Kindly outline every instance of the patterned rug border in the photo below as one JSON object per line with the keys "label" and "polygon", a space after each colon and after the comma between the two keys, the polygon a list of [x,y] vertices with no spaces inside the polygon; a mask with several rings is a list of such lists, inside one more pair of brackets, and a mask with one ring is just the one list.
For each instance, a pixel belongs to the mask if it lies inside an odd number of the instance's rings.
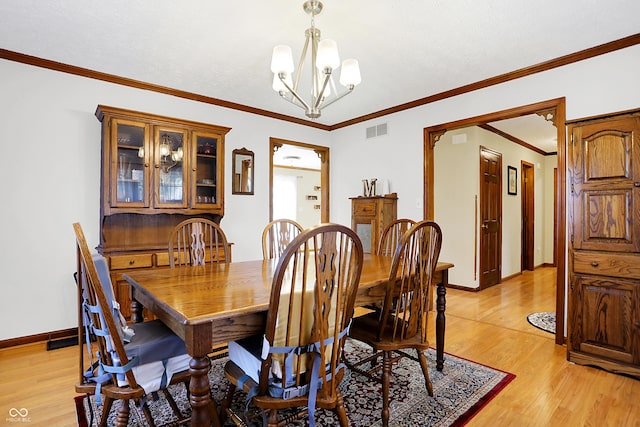
{"label": "patterned rug border", "polygon": [[[516,378],[516,375],[508,372],[470,359],[445,352],[445,355],[475,365],[503,374],[503,378],[496,383],[483,395],[474,403],[463,412],[458,414],[455,420],[453,420],[447,427],[461,427],[465,425],[476,415],[512,381]],[[85,406],[86,395],[79,395],[74,398],[74,403],[76,407],[77,422],[79,427],[89,427],[87,413]],[[429,352],[435,353],[435,349],[430,349]],[[135,418],[133,410],[131,416]],[[417,426],[423,424],[410,424]]]}
{"label": "patterned rug border", "polygon": [[473,405],[453,423],[449,427],[460,427],[465,425],[476,415],[508,385],[516,378],[515,374],[480,363],[458,356],[453,356],[461,359],[479,365],[483,366],[496,371],[502,372],[505,376],[503,379]]}

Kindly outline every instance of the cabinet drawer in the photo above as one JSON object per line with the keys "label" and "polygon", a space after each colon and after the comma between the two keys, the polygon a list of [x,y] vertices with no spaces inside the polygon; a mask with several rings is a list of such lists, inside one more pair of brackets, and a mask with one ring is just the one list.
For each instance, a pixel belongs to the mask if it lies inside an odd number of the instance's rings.
{"label": "cabinet drawer", "polygon": [[152,265],[152,254],[136,254],[114,255],[110,256],[111,266],[111,270],[126,269],[136,268],[151,267]]}
{"label": "cabinet drawer", "polygon": [[640,255],[632,254],[614,254],[610,253],[578,251],[574,253],[574,272],[581,273],[640,279]]}
{"label": "cabinet drawer", "polygon": [[168,252],[164,251],[165,252],[159,252],[155,254],[156,260],[156,266],[168,266],[170,265]]}
{"label": "cabinet drawer", "polygon": [[373,200],[369,201],[359,201],[353,204],[353,216],[362,215],[374,215],[375,211],[375,203]]}

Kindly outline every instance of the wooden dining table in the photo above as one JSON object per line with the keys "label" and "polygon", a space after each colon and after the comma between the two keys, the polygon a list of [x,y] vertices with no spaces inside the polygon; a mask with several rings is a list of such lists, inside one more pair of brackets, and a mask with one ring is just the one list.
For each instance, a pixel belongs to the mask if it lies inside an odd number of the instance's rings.
{"label": "wooden dining table", "polygon": [[[190,402],[192,409],[191,426],[218,425],[217,415],[210,410],[210,386],[208,376],[210,364],[208,356],[213,346],[264,332],[270,297],[270,289],[277,262],[273,260],[242,261],[191,267],[163,268],[133,271],[122,275],[131,284],[132,308],[132,321],[143,321],[142,312],[145,307],[185,341],[188,354],[192,357],[190,364]],[[392,261],[391,257],[365,254],[356,302],[360,306],[382,301]],[[436,269],[438,275],[433,279],[436,286],[436,368],[442,371],[444,356],[445,308],[445,287],[448,282],[448,271],[454,264],[439,262]]]}

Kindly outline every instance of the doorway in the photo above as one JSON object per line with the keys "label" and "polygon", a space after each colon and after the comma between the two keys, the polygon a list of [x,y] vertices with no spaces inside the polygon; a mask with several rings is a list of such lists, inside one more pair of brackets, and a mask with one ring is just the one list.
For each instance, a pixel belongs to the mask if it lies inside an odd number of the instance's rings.
{"label": "doorway", "polygon": [[448,130],[472,126],[478,126],[500,120],[532,114],[536,114],[544,117],[556,127],[557,137],[557,156],[558,176],[556,190],[556,201],[558,209],[556,214],[557,232],[555,237],[556,243],[557,265],[556,278],[556,311],[557,315],[555,344],[564,344],[565,320],[565,286],[566,264],[566,205],[565,201],[566,171],[565,123],[566,117],[565,109],[566,101],[563,97],[551,100],[532,104],[441,124],[428,127],[424,129],[424,185],[423,192],[424,208],[423,215],[425,219],[434,219],[434,149],[441,136]]}
{"label": "doorway", "polygon": [[[320,219],[311,222],[325,223],[329,221],[329,148],[327,147],[275,138],[270,138],[269,175],[269,220],[279,219],[273,216],[277,213],[282,216],[281,212],[301,211],[312,212],[315,214],[305,216]],[[297,178],[319,174],[319,182],[314,182],[307,184],[308,188],[298,197],[289,198],[295,190]],[[293,181],[277,175],[273,170],[285,168],[297,172],[292,175]],[[305,228],[315,224],[299,221],[298,217],[288,218],[298,221]],[[285,204],[294,203],[293,207],[289,206],[273,205],[282,199]],[[294,155],[282,155],[288,152]],[[315,215],[317,210],[320,215]],[[286,165],[282,162],[286,159]],[[279,187],[278,194],[275,193]]]}
{"label": "doorway", "polygon": [[521,255],[521,270],[528,270],[533,271],[535,267],[534,262],[534,252],[535,248],[534,231],[534,217],[535,213],[534,208],[534,185],[535,181],[534,174],[534,165],[523,160],[521,163],[521,210],[522,236],[521,240],[522,244]]}

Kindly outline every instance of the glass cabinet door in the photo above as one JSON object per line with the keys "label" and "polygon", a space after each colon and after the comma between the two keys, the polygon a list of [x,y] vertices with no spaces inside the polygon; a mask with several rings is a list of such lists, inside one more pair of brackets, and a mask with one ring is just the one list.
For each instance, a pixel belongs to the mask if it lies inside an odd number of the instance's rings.
{"label": "glass cabinet door", "polygon": [[223,155],[219,150],[220,135],[197,132],[193,132],[193,138],[194,144],[193,171],[195,175],[192,180],[192,206],[198,208],[209,209],[215,206],[220,206],[222,201],[218,190],[222,184],[217,168],[217,164],[218,156]]}
{"label": "glass cabinet door", "polygon": [[116,138],[112,145],[113,149],[112,156],[111,175],[112,181],[110,202],[111,206],[149,207],[149,200],[147,188],[149,180],[148,162],[146,161],[148,126],[142,123],[120,120],[114,120],[112,138]]}
{"label": "glass cabinet door", "polygon": [[163,127],[156,127],[154,134],[154,203],[155,207],[164,208],[187,207],[187,201],[186,192],[187,172],[183,162],[186,154],[185,149],[185,143],[187,139],[187,132],[180,129],[174,129]]}

